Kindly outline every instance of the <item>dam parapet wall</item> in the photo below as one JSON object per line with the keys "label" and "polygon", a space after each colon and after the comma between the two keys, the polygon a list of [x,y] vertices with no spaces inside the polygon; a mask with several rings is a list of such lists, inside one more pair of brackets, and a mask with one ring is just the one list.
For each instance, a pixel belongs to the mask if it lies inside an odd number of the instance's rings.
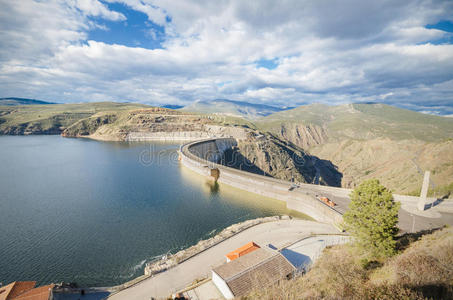
{"label": "dam parapet wall", "polygon": [[219,170],[218,182],[222,183],[267,197],[273,198],[286,202],[288,208],[308,215],[318,221],[339,225],[342,221],[342,215],[339,211],[327,206],[318,200],[312,193],[308,193],[304,188],[290,191],[291,182],[247,172],[217,164],[225,150],[237,145],[236,139],[228,138],[230,139],[212,139],[194,142],[182,146],[180,150],[180,160],[185,166],[199,174],[210,177],[212,174],[211,170],[215,169]]}

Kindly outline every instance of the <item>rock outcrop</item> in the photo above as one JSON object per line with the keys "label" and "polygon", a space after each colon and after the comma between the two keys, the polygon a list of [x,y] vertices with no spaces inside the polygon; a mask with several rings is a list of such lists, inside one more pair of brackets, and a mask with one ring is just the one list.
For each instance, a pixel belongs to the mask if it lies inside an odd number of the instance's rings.
{"label": "rock outcrop", "polygon": [[316,125],[311,124],[307,125],[294,123],[281,124],[278,136],[283,139],[290,141],[300,147],[304,149],[309,149],[310,147],[325,143],[328,139],[327,130],[323,127]]}
{"label": "rock outcrop", "polygon": [[267,134],[265,135],[260,135],[238,142],[237,146],[230,149],[225,152],[222,164],[239,169],[284,180],[306,183],[312,183],[336,186],[340,186],[342,174],[337,171],[335,166],[329,162],[310,155],[298,146],[281,140],[271,135]]}

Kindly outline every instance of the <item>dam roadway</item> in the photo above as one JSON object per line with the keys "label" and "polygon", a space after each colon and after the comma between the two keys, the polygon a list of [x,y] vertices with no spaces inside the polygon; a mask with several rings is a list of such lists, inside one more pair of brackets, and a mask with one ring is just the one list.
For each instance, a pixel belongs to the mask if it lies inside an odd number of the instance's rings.
{"label": "dam roadway", "polygon": [[[218,176],[217,181],[222,184],[227,184],[244,190],[287,202],[287,208],[304,213],[318,221],[339,225],[350,201],[349,196],[351,189],[302,183],[298,183],[296,188],[291,182],[243,171],[216,163],[225,150],[237,144],[236,140],[232,138],[212,138],[188,143],[180,148],[180,159],[182,164],[199,174],[209,177]],[[440,227],[446,224],[453,224],[453,201],[444,201],[433,198],[427,198],[428,205],[426,211],[417,211],[417,204],[419,197],[394,194],[395,201],[401,202],[401,208],[399,212],[399,227],[402,232],[411,232]],[[316,198],[320,196],[329,198],[336,203],[334,208],[329,207]],[[216,169],[217,174],[212,173]]]}

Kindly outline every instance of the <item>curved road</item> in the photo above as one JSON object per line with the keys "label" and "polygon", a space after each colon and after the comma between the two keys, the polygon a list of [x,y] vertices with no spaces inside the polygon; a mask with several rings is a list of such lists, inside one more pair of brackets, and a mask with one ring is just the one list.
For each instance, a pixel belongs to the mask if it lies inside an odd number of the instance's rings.
{"label": "curved road", "polygon": [[194,280],[209,277],[213,268],[226,262],[225,254],[251,241],[254,241],[263,247],[271,243],[276,248],[282,248],[295,243],[300,240],[314,234],[334,234],[339,232],[331,225],[311,221],[301,220],[281,220],[275,222],[263,223],[245,230],[201,253],[162,273],[156,275],[120,292],[109,297],[109,299],[116,300],[148,300],[152,297],[159,299],[167,297],[191,284]]}

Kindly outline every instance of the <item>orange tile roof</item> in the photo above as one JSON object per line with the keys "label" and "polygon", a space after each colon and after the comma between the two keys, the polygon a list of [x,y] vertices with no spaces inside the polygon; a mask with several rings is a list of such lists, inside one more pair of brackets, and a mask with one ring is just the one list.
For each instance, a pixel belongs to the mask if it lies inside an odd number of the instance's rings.
{"label": "orange tile roof", "polygon": [[13,299],[19,295],[20,295],[34,288],[36,281],[21,281],[17,282],[13,282],[10,284],[4,287],[0,288],[0,300],[8,300]]}
{"label": "orange tile roof", "polygon": [[34,288],[14,298],[13,300],[49,300],[54,285],[52,284],[44,286],[43,286],[36,288]]}
{"label": "orange tile roof", "polygon": [[232,251],[226,255],[227,258],[232,261],[246,254],[256,250],[260,248],[260,246],[253,242],[250,242],[237,249]]}

